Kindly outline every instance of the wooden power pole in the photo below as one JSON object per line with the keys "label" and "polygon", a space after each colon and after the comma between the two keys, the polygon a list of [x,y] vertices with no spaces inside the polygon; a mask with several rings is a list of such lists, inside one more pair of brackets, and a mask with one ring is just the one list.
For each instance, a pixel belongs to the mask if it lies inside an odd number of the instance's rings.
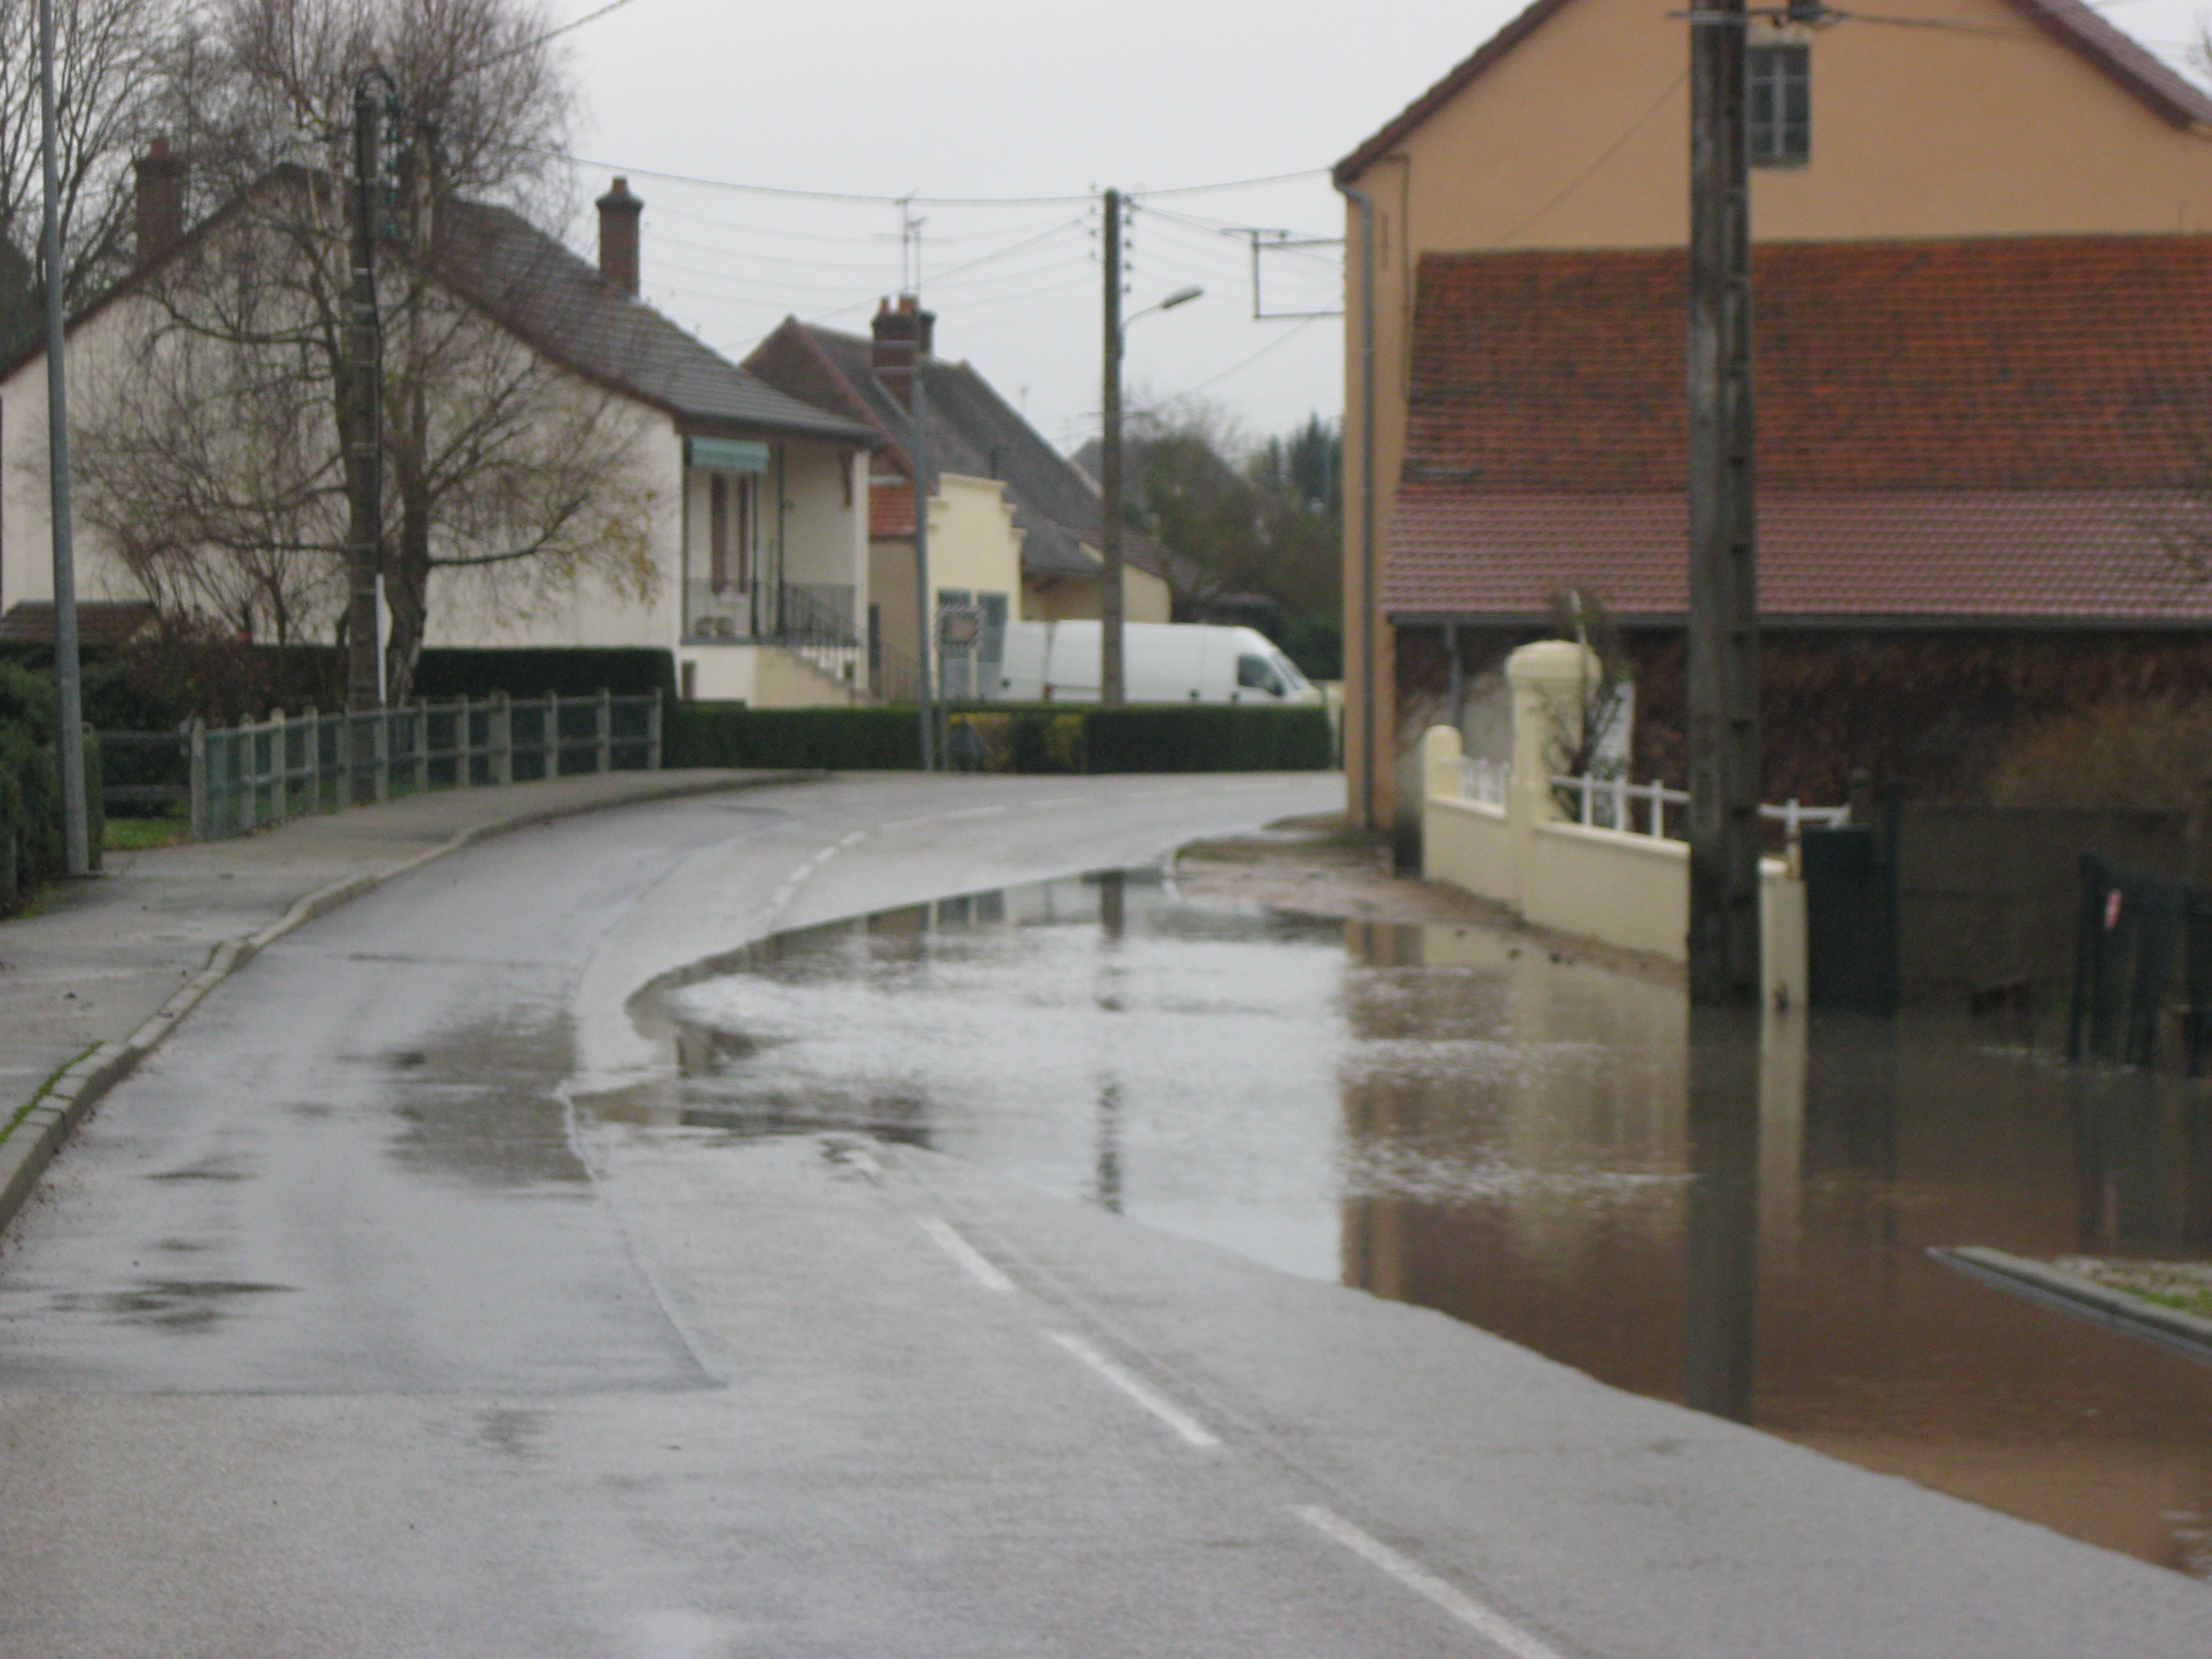
{"label": "wooden power pole", "polygon": [[1122,527],[1122,427],[1121,390],[1123,344],[1121,229],[1122,202],[1119,190],[1109,189],[1103,193],[1103,419],[1100,473],[1100,535],[1101,705],[1118,707],[1125,702]]}
{"label": "wooden power pole", "polygon": [[1752,307],[1746,96],[1746,0],[1698,0],[1691,16],[1691,194],[1688,369],[1690,566],[1687,656],[1687,778],[1690,805],[1689,969],[1692,1002],[1706,1006],[1757,1006],[1761,981],[1757,822],[1760,788],[1752,364]]}

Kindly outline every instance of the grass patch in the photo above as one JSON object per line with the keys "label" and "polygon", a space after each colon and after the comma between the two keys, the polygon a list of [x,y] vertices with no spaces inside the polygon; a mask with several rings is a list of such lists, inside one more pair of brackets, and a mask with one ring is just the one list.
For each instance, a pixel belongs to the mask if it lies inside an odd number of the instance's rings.
{"label": "grass patch", "polygon": [[102,848],[106,852],[131,852],[183,843],[191,838],[190,825],[182,811],[173,811],[158,817],[107,817],[103,826]]}
{"label": "grass patch", "polygon": [[2212,1319],[2212,1265],[2196,1263],[2172,1263],[2096,1258],[2073,1258],[2057,1263],[2103,1285],[2143,1300],[2200,1317]]}
{"label": "grass patch", "polygon": [[0,1129],[0,1143],[4,1143],[20,1125],[55,1089],[61,1076],[95,1050],[100,1045],[95,1042],[55,1068],[39,1086],[27,1103],[14,1114]]}

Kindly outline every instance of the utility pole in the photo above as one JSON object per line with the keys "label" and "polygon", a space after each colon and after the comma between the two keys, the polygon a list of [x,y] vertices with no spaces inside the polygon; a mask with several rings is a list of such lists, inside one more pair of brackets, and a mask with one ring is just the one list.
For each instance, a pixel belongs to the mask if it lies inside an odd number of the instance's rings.
{"label": "utility pole", "polygon": [[373,70],[356,82],[353,102],[355,179],[350,241],[351,277],[347,305],[344,444],[349,505],[348,708],[356,712],[376,709],[383,703],[383,671],[380,645],[380,588],[383,547],[380,331],[374,268],[380,165],[380,109],[370,83],[382,73]]}
{"label": "utility pole", "polygon": [[42,131],[42,257],[44,264],[48,402],[51,538],[53,593],[58,764],[62,790],[65,867],[70,876],[87,875],[90,867],[69,462],[63,252],[59,215],[60,192],[52,0],[40,0],[38,13]]}
{"label": "utility pole", "polygon": [[928,521],[931,491],[930,452],[927,431],[926,388],[917,335],[909,402],[913,441],[915,539],[917,594],[921,768],[925,773],[936,770],[937,713],[933,675],[936,620],[930,584],[928,550]]}
{"label": "utility pole", "polygon": [[1122,319],[1121,195],[1110,188],[1103,193],[1103,365],[1100,525],[1101,706],[1117,707],[1124,703],[1122,508]]}
{"label": "utility pole", "polygon": [[1760,783],[1748,173],[1746,124],[1746,0],[1698,0],[1691,16],[1691,194],[1688,367],[1690,539],[1687,717],[1690,865],[1688,952],[1692,1003],[1710,1007],[1757,1006],[1761,980],[1757,832]]}

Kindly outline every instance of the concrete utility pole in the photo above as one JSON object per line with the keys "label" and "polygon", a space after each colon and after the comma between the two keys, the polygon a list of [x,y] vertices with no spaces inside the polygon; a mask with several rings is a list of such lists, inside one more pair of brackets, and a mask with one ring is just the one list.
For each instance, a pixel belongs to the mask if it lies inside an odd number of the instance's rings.
{"label": "concrete utility pole", "polygon": [[380,112],[371,81],[384,77],[373,70],[356,82],[353,100],[355,180],[351,218],[351,279],[347,307],[345,459],[349,506],[348,707],[354,711],[373,710],[382,705],[384,680],[380,646],[380,585],[383,543],[380,329],[374,270],[380,146]]}
{"label": "concrete utility pole", "polygon": [[52,0],[40,0],[38,14],[42,132],[42,258],[44,263],[48,404],[51,538],[53,597],[58,763],[63,797],[65,868],[73,877],[88,874],[90,866],[70,477],[57,100],[54,85],[54,27]]}
{"label": "concrete utility pole", "polygon": [[1100,526],[1101,705],[1112,708],[1124,704],[1122,509],[1122,429],[1121,389],[1124,334],[1121,314],[1123,281],[1121,250],[1122,198],[1118,190],[1108,189],[1103,195],[1103,365]]}
{"label": "concrete utility pole", "polygon": [[1745,0],[1699,0],[1691,16],[1691,196],[1688,368],[1690,540],[1687,718],[1690,866],[1688,954],[1692,1002],[1705,1006],[1756,1006],[1760,981],[1760,929],[1757,834],[1760,782],[1752,368],[1752,307],[1745,70],[1747,22]]}
{"label": "concrete utility pole", "polygon": [[918,335],[909,403],[913,437],[915,543],[917,587],[920,740],[921,770],[930,772],[936,770],[937,714],[933,667],[935,647],[936,621],[930,585],[928,547],[928,516],[931,492],[930,452],[927,431],[926,389]]}

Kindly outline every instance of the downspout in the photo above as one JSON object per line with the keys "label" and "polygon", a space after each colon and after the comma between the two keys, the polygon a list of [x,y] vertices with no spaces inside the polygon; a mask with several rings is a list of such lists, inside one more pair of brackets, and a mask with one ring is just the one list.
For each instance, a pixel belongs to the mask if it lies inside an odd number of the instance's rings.
{"label": "downspout", "polygon": [[1338,180],[1335,187],[1359,208],[1361,289],[1360,343],[1361,423],[1359,478],[1361,500],[1358,557],[1361,629],[1362,724],[1360,801],[1355,821],[1363,827],[1374,829],[1376,761],[1375,615],[1374,456],[1375,408],[1375,276],[1374,206],[1371,196],[1361,187]]}

